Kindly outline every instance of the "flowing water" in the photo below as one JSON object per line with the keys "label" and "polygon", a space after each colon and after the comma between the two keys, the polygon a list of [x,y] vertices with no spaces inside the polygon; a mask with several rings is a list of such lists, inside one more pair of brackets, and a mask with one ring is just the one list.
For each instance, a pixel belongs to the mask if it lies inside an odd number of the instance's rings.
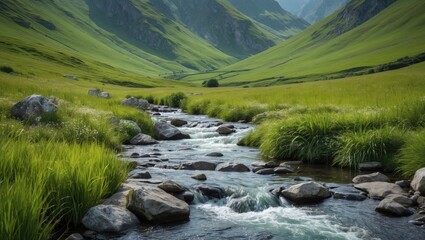
{"label": "flowing water", "polygon": [[[425,229],[406,223],[415,217],[393,218],[384,216],[374,211],[378,202],[371,199],[359,202],[330,198],[319,204],[295,206],[284,199],[273,196],[269,191],[280,186],[290,186],[303,181],[314,180],[347,191],[354,191],[350,183],[354,173],[336,168],[317,166],[299,166],[299,173],[287,175],[259,175],[251,172],[235,173],[212,171],[197,171],[165,169],[158,165],[176,166],[183,162],[197,161],[201,160],[215,162],[233,162],[242,163],[250,167],[252,162],[261,160],[258,149],[236,146],[237,141],[254,127],[249,124],[232,123],[236,128],[236,133],[228,136],[221,136],[215,132],[217,127],[207,127],[220,120],[203,116],[193,116],[178,112],[164,113],[156,118],[165,120],[173,118],[184,119],[190,123],[199,122],[197,127],[180,127],[181,131],[190,134],[191,139],[175,141],[162,141],[156,145],[146,146],[139,146],[127,150],[123,155],[129,155],[134,152],[141,153],[157,153],[159,158],[168,160],[142,171],[149,171],[153,181],[172,180],[192,190],[195,194],[195,201],[190,206],[190,221],[173,225],[157,226],[150,226],[146,225],[134,232],[127,234],[128,239],[289,239],[425,239]],[[197,173],[206,173],[208,180],[202,184],[219,186],[225,189],[227,197],[219,200],[210,200],[194,190],[194,186],[202,183],[190,177]],[[208,157],[204,155],[212,152],[221,152],[225,156],[220,158]],[[135,159],[139,161],[148,161],[141,159]]]}

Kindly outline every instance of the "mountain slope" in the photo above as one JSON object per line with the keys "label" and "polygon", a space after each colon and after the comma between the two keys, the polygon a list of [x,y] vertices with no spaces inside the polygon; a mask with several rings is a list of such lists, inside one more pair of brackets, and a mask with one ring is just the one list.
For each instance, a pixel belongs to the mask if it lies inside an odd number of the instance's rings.
{"label": "mountain slope", "polygon": [[[194,81],[197,77],[205,79],[214,77],[222,79],[221,84],[237,84],[253,82],[272,84],[299,81],[322,79],[326,76],[356,68],[364,68],[394,61],[405,56],[414,56],[425,51],[425,15],[425,2],[418,0],[400,0],[393,3],[379,0],[354,0],[344,9],[287,41],[255,56],[220,70],[220,73],[198,76],[191,76]],[[345,22],[347,16],[360,16],[358,12],[371,4],[376,2],[376,8],[367,11],[374,11],[375,16],[369,15],[370,19],[366,21],[360,17],[356,24],[340,24]],[[391,4],[380,12],[379,11],[381,4]],[[331,30],[337,30],[337,34]]]}
{"label": "mountain slope", "polygon": [[282,9],[278,3],[274,0],[264,0],[260,1],[254,0],[228,0],[232,5],[241,12],[246,15],[258,22],[278,32],[281,37],[285,39],[303,30],[309,26],[307,22],[297,17]]}

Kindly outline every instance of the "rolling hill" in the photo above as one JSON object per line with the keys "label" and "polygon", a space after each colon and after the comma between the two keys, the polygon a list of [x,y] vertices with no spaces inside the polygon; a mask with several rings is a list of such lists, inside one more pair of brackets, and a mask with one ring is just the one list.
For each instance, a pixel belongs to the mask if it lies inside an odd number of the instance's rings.
{"label": "rolling hill", "polygon": [[412,57],[425,52],[425,15],[425,2],[417,0],[387,0],[383,1],[373,0],[366,1],[362,0],[354,0],[343,9],[287,41],[282,43],[259,54],[213,73],[187,77],[188,80],[215,78],[221,79],[221,85],[238,85],[247,84],[258,86],[342,77],[348,74],[364,73],[366,71],[371,71],[379,65],[395,61],[406,56]]}

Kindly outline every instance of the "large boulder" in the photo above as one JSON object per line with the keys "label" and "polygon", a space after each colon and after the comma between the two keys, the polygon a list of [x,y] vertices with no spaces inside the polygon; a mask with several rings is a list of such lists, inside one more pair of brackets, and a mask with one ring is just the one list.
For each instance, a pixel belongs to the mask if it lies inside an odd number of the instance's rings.
{"label": "large boulder", "polygon": [[362,183],[354,185],[354,187],[360,190],[367,192],[371,198],[379,199],[383,199],[387,196],[391,194],[395,194],[404,195],[406,194],[404,190],[399,186],[395,184],[391,183],[383,182],[368,182],[366,183]]}
{"label": "large boulder", "polygon": [[389,182],[389,178],[383,174],[378,172],[374,173],[373,173],[365,175],[359,175],[353,178],[352,181],[357,184],[361,183],[370,182]]}
{"label": "large boulder", "polygon": [[316,203],[321,201],[331,196],[331,194],[327,188],[318,183],[314,182],[306,182],[308,183],[303,183],[292,186],[282,191],[281,194],[286,198],[297,203]]}
{"label": "large boulder", "polygon": [[158,143],[155,139],[150,136],[145,134],[140,133],[138,134],[132,138],[129,142],[132,145],[152,145]]}
{"label": "large boulder", "polygon": [[411,183],[411,187],[416,191],[418,191],[422,194],[421,195],[425,196],[425,168],[420,168],[422,169],[417,170]]}
{"label": "large boulder", "polygon": [[180,127],[186,125],[188,122],[184,120],[180,119],[172,119],[170,123],[171,123],[171,125],[178,127]]}
{"label": "large boulder", "polygon": [[379,162],[364,162],[359,164],[359,170],[362,171],[379,171],[383,170],[384,166]]}
{"label": "large boulder", "polygon": [[103,205],[111,205],[118,206],[124,208],[126,208],[128,204],[128,199],[131,194],[133,191],[133,189],[129,187],[122,187],[119,191],[110,197],[104,200]]}
{"label": "large boulder", "polygon": [[186,191],[186,189],[179,184],[175,182],[170,180],[167,180],[163,182],[157,187],[163,190],[168,193],[172,194],[181,193]]}
{"label": "large boulder", "polygon": [[138,99],[134,97],[130,97],[122,101],[122,105],[127,106],[135,107],[136,108],[143,110],[145,110],[149,109],[150,105],[148,101],[143,99]]}
{"label": "large boulder", "polygon": [[376,208],[375,210],[382,213],[398,216],[408,216],[413,214],[413,212],[408,208],[413,205],[413,201],[409,198],[405,196],[396,194],[390,194],[382,200]]}
{"label": "large boulder", "polygon": [[248,167],[243,164],[239,163],[222,163],[218,165],[217,164],[216,171],[227,172],[249,172],[250,170]]}
{"label": "large boulder", "polygon": [[184,221],[189,219],[190,211],[189,207],[187,203],[167,193],[161,189],[157,188],[148,187],[144,187],[137,190],[131,195],[129,202],[128,209],[134,213],[139,217],[155,223],[164,223],[171,222]]}
{"label": "large boulder", "polygon": [[121,232],[130,228],[136,227],[140,224],[138,218],[132,213],[126,209],[121,207],[110,205],[98,205],[90,209],[82,219],[82,224],[88,229],[93,230],[97,232],[110,232],[117,233]]}
{"label": "large boulder", "polygon": [[156,139],[161,140],[175,140],[186,139],[190,139],[190,137],[188,134],[184,134],[179,130],[175,127],[163,121],[159,121],[155,123],[154,130],[156,138]]}
{"label": "large boulder", "polygon": [[195,186],[195,189],[200,192],[205,196],[212,199],[220,199],[225,197],[226,196],[225,191],[221,188],[217,186],[213,186],[204,184],[200,184],[202,185]]}
{"label": "large boulder", "polygon": [[216,168],[217,164],[209,162],[203,161],[195,161],[197,162],[192,162],[182,163],[179,168],[183,170],[197,170],[210,171],[214,171]]}
{"label": "large boulder", "polygon": [[44,116],[57,112],[57,106],[51,102],[46,98],[40,95],[31,95],[16,104],[12,107],[12,113],[15,118],[22,120],[34,120],[38,122],[41,121]]}

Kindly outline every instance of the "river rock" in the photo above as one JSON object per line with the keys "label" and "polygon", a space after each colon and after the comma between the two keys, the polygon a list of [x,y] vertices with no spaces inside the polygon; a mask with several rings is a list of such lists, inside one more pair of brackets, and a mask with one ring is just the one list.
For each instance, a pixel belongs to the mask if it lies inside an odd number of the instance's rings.
{"label": "river rock", "polygon": [[228,135],[235,132],[234,130],[224,126],[221,126],[217,128],[216,132],[217,132],[221,135]]}
{"label": "river rock", "polygon": [[183,163],[180,165],[180,169],[185,170],[195,170],[210,171],[214,171],[216,168],[217,164],[209,162],[203,161],[197,161],[195,162],[191,162]]}
{"label": "river rock", "polygon": [[147,172],[138,172],[131,175],[130,176],[129,178],[136,179],[151,179],[152,177],[150,173],[146,171]]}
{"label": "river rock", "polygon": [[422,196],[425,196],[425,168],[420,168],[422,169],[417,170],[411,183],[411,186],[413,190],[418,191],[420,192]]}
{"label": "river rock", "polygon": [[279,167],[279,163],[272,161],[268,161],[270,162],[266,162],[264,165],[265,168],[274,168]]}
{"label": "river rock", "polygon": [[142,110],[146,110],[149,109],[150,105],[149,102],[143,99],[138,99],[134,97],[130,97],[122,101],[122,105],[127,106],[129,106],[137,108]]}
{"label": "river rock", "polygon": [[167,180],[163,182],[157,187],[159,188],[170,194],[181,193],[185,191],[186,191],[186,189],[177,183],[173,181],[169,180]]}
{"label": "river rock", "polygon": [[207,180],[207,178],[205,174],[197,174],[190,177],[196,180],[203,181]]}
{"label": "river rock", "polygon": [[405,180],[398,180],[400,181],[396,181],[395,184],[399,185],[401,188],[405,189],[409,189],[410,187],[411,181]]}
{"label": "river rock", "polygon": [[321,201],[331,196],[331,194],[328,189],[321,185],[321,184],[314,182],[306,182],[308,183],[303,183],[292,186],[282,191],[281,194],[286,198],[297,203],[316,203]]}
{"label": "river rock", "polygon": [[362,183],[354,185],[354,187],[360,190],[367,192],[371,198],[382,199],[391,194],[399,194],[404,195],[406,194],[402,188],[396,184],[383,182],[369,182],[367,183]]}
{"label": "river rock", "polygon": [[180,127],[186,125],[188,122],[184,120],[180,119],[172,119],[170,123],[171,123],[171,125],[178,127]]}
{"label": "river rock", "polygon": [[378,172],[374,172],[376,173],[373,173],[365,175],[359,175],[353,178],[352,181],[357,184],[361,183],[370,182],[389,182],[389,178],[383,174]]}
{"label": "river rock", "polygon": [[265,169],[260,169],[254,173],[261,175],[269,175],[274,174],[274,169],[270,168],[263,168]]}
{"label": "river rock", "polygon": [[383,167],[382,163],[378,162],[364,162],[359,164],[359,170],[362,171],[379,171],[383,170],[384,167]]}
{"label": "river rock", "polygon": [[396,194],[390,194],[382,200],[376,208],[375,210],[378,212],[384,213],[397,216],[408,216],[413,214],[413,213],[408,207],[412,206],[413,202],[411,199],[405,196]]}
{"label": "river rock", "polygon": [[226,127],[230,129],[235,129],[235,126],[231,124],[224,124],[221,122],[220,121],[217,125],[217,126],[221,126],[220,125],[224,127]]}
{"label": "river rock", "polygon": [[209,198],[213,198],[220,199],[225,197],[225,191],[221,188],[217,186],[212,186],[204,184],[200,184],[202,185],[195,186],[195,189],[202,193],[204,195]]}
{"label": "river rock", "polygon": [[277,167],[275,168],[274,169],[274,173],[277,174],[283,174],[294,173],[294,170],[292,168],[286,167]]}
{"label": "river rock", "polygon": [[154,128],[155,135],[158,140],[175,140],[186,139],[190,139],[190,137],[188,134],[184,134],[179,130],[175,127],[163,121],[159,121],[155,123]]}
{"label": "river rock", "polygon": [[110,205],[98,205],[90,209],[82,219],[82,224],[88,229],[93,230],[97,232],[111,232],[118,233],[133,227],[136,227],[140,224],[138,218],[132,213],[126,209],[121,207]]}
{"label": "river rock", "polygon": [[132,192],[133,192],[133,188],[127,187],[122,187],[119,191],[110,197],[104,200],[103,205],[111,205],[118,206],[124,208],[126,208],[128,204],[128,199]]}
{"label": "river rock", "polygon": [[189,207],[187,203],[167,193],[161,189],[157,188],[147,187],[143,187],[135,191],[131,196],[129,202],[128,209],[134,213],[139,217],[155,223],[164,223],[171,222],[184,221],[189,219],[190,211]]}
{"label": "river rock", "polygon": [[178,194],[175,194],[174,196],[181,200],[186,202],[187,204],[191,204],[193,201],[195,197],[195,196],[192,192],[188,191],[183,192]]}
{"label": "river rock", "polygon": [[334,198],[337,199],[342,199],[352,201],[363,201],[367,199],[367,196],[361,194],[353,193],[338,192],[334,192],[333,195]]}
{"label": "river rock", "polygon": [[243,164],[239,163],[222,163],[218,165],[217,166],[215,170],[217,171],[226,172],[249,172],[250,170],[248,167]]}
{"label": "river rock", "polygon": [[145,134],[139,133],[130,140],[130,144],[133,145],[150,145],[157,144],[158,142],[150,136]]}
{"label": "river rock", "polygon": [[43,96],[39,95],[31,95],[17,103],[12,107],[12,113],[15,118],[22,120],[34,120],[40,122],[45,115],[49,114],[53,114],[57,112],[57,106],[51,102]]}
{"label": "river rock", "polygon": [[84,238],[81,234],[77,233],[75,233],[71,235],[66,238],[65,240],[84,240]]}
{"label": "river rock", "polygon": [[209,153],[205,156],[214,157],[223,157],[224,155],[222,153],[218,152],[211,152],[213,153]]}

